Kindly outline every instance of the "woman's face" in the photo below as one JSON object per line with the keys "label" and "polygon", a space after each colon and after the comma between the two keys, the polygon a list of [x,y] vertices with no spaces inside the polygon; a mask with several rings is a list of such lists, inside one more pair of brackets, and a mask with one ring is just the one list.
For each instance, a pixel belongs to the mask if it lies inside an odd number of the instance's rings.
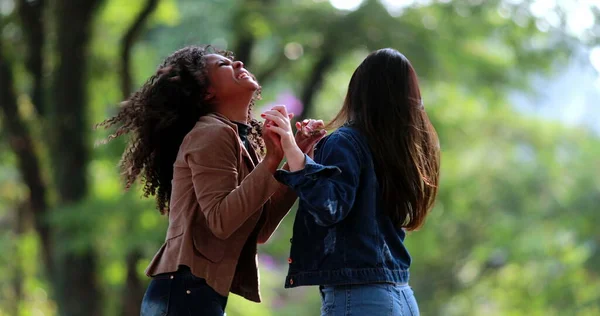
{"label": "woman's face", "polygon": [[252,94],[260,87],[252,74],[244,68],[244,64],[240,61],[235,61],[217,54],[210,54],[205,56],[205,63],[210,86],[209,91],[213,98],[220,100],[229,98],[238,94]]}

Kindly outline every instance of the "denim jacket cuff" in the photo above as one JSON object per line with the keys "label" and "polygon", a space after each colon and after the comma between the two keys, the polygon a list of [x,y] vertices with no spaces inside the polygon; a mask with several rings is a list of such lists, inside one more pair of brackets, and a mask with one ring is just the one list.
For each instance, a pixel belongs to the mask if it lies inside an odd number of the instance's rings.
{"label": "denim jacket cuff", "polygon": [[305,165],[303,169],[292,172],[285,170],[277,170],[274,176],[280,182],[293,188],[295,188],[317,180],[320,178],[329,178],[340,174],[341,170],[335,166],[325,166],[317,163],[307,155],[305,153]]}

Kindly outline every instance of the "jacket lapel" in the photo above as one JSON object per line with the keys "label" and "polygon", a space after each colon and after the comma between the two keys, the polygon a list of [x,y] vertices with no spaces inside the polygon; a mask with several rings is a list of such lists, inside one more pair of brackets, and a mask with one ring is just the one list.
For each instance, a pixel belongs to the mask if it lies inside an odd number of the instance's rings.
{"label": "jacket lapel", "polygon": [[[242,157],[248,166],[250,170],[253,170],[255,168],[255,164],[254,159],[252,159],[251,153],[249,153],[245,146],[239,138],[238,136],[238,143],[241,148],[242,153]],[[252,151],[252,146],[250,146]]]}
{"label": "jacket lapel", "polygon": [[214,112],[207,115],[217,118],[233,128],[236,132],[238,143],[241,149],[242,158],[248,166],[250,170],[253,170],[258,162],[258,159],[252,147],[250,145],[252,153],[249,153],[245,146],[239,137],[239,133],[238,130],[237,125],[232,122],[224,116],[216,112]]}

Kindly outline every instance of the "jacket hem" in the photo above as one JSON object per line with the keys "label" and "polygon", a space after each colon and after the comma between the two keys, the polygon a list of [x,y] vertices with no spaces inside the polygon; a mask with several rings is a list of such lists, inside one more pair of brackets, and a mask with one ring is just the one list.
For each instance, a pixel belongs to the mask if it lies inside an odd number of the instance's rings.
{"label": "jacket hem", "polygon": [[408,270],[392,270],[384,268],[367,268],[365,269],[344,269],[323,271],[305,272],[294,273],[287,276],[285,282],[285,288],[291,288],[300,286],[323,285],[338,285],[359,284],[382,283],[408,283],[410,274]]}

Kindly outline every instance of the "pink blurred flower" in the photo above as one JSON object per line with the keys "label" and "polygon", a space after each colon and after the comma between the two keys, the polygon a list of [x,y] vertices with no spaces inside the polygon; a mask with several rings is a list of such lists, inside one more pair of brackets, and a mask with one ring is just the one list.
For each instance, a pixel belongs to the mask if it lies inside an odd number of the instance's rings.
{"label": "pink blurred flower", "polygon": [[270,256],[265,254],[261,254],[259,257],[259,260],[262,265],[268,270],[273,270],[277,269],[277,264],[273,258],[273,257]]}
{"label": "pink blurred flower", "polygon": [[301,116],[303,112],[303,105],[301,101],[292,93],[288,91],[286,91],[279,94],[274,102],[267,104],[260,109],[260,113],[270,109],[276,105],[285,105],[287,109],[288,113],[294,113],[295,117]]}
{"label": "pink blurred flower", "polygon": [[274,309],[280,309],[286,306],[285,302],[286,301],[279,296],[277,296],[272,299],[271,307]]}

